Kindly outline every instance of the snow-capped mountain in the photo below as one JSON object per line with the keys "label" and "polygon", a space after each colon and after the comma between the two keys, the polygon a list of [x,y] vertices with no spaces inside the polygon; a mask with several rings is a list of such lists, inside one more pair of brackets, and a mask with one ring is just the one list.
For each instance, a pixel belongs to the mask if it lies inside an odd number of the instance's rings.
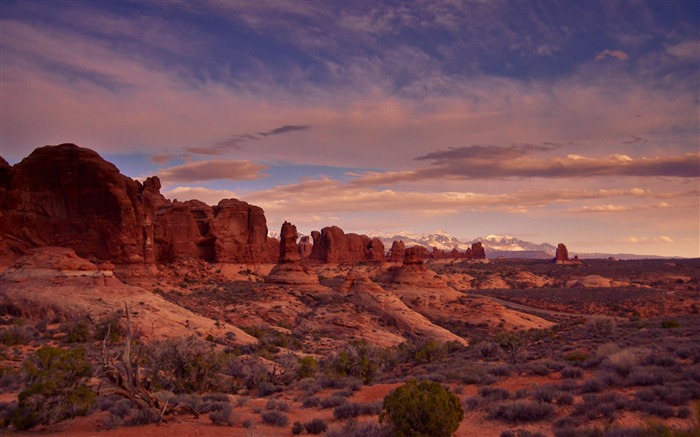
{"label": "snow-capped mountain", "polygon": [[512,236],[508,236],[488,235],[488,236],[475,239],[471,242],[481,241],[487,251],[504,251],[509,252],[532,251],[544,252],[549,255],[554,256],[556,251],[556,247],[547,243],[537,244],[522,240]]}
{"label": "snow-capped mountain", "polygon": [[385,232],[374,230],[366,235],[379,238],[388,249],[394,240],[402,240],[408,246],[422,245],[428,248],[435,247],[443,251],[450,251],[456,248],[461,251],[465,251],[473,243],[478,241],[482,242],[488,257],[493,258],[500,256],[510,257],[543,258],[553,257],[556,251],[556,247],[548,243],[538,244],[522,240],[512,236],[489,235],[485,237],[480,237],[470,241],[464,242],[443,231],[437,231],[425,234],[420,234],[403,231],[393,232]]}
{"label": "snow-capped mountain", "polygon": [[436,247],[440,250],[447,251],[451,251],[456,247],[459,251],[464,251],[471,245],[460,241],[457,238],[443,231],[437,231],[427,234],[420,234],[403,231],[395,232],[384,232],[375,230],[366,234],[371,238],[379,238],[387,248],[390,247],[393,241],[401,240],[405,243],[407,247],[418,245],[424,246],[428,248]]}

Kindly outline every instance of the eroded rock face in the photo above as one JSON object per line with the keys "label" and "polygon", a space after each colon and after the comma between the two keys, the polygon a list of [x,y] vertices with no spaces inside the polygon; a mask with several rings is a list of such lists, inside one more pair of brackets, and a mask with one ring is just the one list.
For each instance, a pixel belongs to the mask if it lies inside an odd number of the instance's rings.
{"label": "eroded rock face", "polygon": [[580,262],[578,256],[574,256],[574,258],[570,260],[567,247],[563,243],[559,243],[557,247],[555,256],[554,261],[557,264],[579,264]]}
{"label": "eroded rock face", "polygon": [[332,264],[344,264],[360,262],[383,262],[384,258],[384,247],[382,242],[377,238],[371,239],[365,235],[360,235],[352,233],[345,234],[343,230],[336,226],[324,227],[319,234],[318,230],[311,233],[314,242],[310,257],[314,261]]}
{"label": "eroded rock face", "polygon": [[404,241],[393,241],[390,249],[387,255],[386,260],[392,262],[401,262],[404,258],[405,251],[406,249]]}
{"label": "eroded rock face", "polygon": [[562,263],[569,261],[568,249],[567,248],[564,243],[559,243],[556,250],[555,261],[555,262],[559,264]]}
{"label": "eroded rock face", "polygon": [[484,250],[483,246],[481,242],[476,242],[471,245],[471,250],[469,254],[469,258],[472,259],[486,259],[485,248]]}
{"label": "eroded rock face", "polygon": [[298,234],[295,226],[290,223],[285,221],[281,227],[280,236],[278,264],[274,267],[266,278],[266,282],[271,283],[296,285],[307,284],[318,284],[319,280],[317,275],[313,270],[301,265],[301,258],[298,252],[297,242]]}
{"label": "eroded rock face", "polygon": [[3,159],[0,164],[0,265],[7,265],[26,251],[35,247],[56,246],[73,248],[80,257],[98,260],[107,260],[122,264],[137,263],[170,262],[178,259],[195,258],[220,262],[269,262],[266,221],[262,209],[235,199],[222,200],[217,206],[211,207],[199,201],[171,202],[160,194],[160,180],[156,177],[148,178],[143,184],[121,174],[117,168],[94,151],[71,144],[40,147],[15,166],[10,166]]}

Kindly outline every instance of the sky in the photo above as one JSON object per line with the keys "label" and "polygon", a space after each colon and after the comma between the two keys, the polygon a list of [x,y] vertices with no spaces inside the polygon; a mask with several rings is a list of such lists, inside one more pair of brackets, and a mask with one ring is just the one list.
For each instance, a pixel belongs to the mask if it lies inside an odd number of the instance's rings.
{"label": "sky", "polygon": [[237,198],[264,208],[270,230],[278,230],[284,220],[292,221],[302,233],[336,224],[347,232],[392,231],[430,232],[441,229],[465,241],[491,234],[510,235],[537,243],[565,243],[570,251],[700,257],[700,1],[657,1],[344,1],[262,0],[59,1],[0,1],[0,154],[13,165],[39,146],[69,142],[95,150],[133,179],[159,175],[166,198],[182,200],[196,198],[213,205],[223,198]]}

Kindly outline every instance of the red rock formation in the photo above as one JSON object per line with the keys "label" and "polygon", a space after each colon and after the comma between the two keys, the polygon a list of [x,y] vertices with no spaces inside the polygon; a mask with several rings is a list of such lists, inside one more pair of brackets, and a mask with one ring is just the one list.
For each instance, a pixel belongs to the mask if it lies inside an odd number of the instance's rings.
{"label": "red rock formation", "polygon": [[297,243],[298,234],[295,226],[290,223],[285,221],[281,228],[280,236],[279,257],[278,262],[279,264],[300,262],[301,258],[298,252]]}
{"label": "red rock formation", "polygon": [[385,248],[383,243],[380,239],[375,237],[371,239],[367,247],[366,258],[368,261],[382,263],[385,261]]}
{"label": "red rock formation", "polygon": [[379,239],[371,239],[365,235],[360,235],[352,233],[345,234],[343,230],[336,226],[332,226],[323,228],[320,233],[313,230],[312,235],[314,242],[310,257],[314,261],[333,264],[342,264],[362,262],[382,262],[384,259],[384,246]]}
{"label": "red rock formation", "polygon": [[577,255],[572,259],[570,259],[567,247],[563,243],[559,243],[556,250],[556,254],[554,260],[555,264],[581,264],[579,259]]}
{"label": "red rock formation", "polygon": [[319,280],[315,272],[301,265],[301,258],[298,252],[297,242],[298,234],[295,226],[290,223],[285,221],[282,226],[280,234],[279,255],[278,264],[274,267],[266,278],[266,282],[270,283],[287,284],[318,284]]}
{"label": "red rock formation", "polygon": [[471,259],[486,259],[485,248],[484,250],[483,246],[481,242],[476,242],[471,244],[471,253],[470,255]]}
{"label": "red rock formation", "polygon": [[386,260],[392,262],[401,262],[404,258],[405,253],[406,249],[404,241],[393,241],[390,249],[386,257]]}
{"label": "red rock formation", "polygon": [[213,208],[199,201],[170,202],[160,194],[160,180],[156,177],[148,178],[143,184],[121,174],[118,169],[95,152],[72,144],[38,148],[14,167],[0,160],[0,265],[5,265],[32,247],[57,246],[73,248],[79,256],[122,263],[140,263],[167,262],[184,258],[197,258],[220,262],[263,262],[269,259],[266,221],[262,209],[234,199],[223,200]]}
{"label": "red rock formation", "polygon": [[556,250],[555,262],[558,264],[563,264],[569,261],[568,249],[567,248],[564,243],[559,243]]}

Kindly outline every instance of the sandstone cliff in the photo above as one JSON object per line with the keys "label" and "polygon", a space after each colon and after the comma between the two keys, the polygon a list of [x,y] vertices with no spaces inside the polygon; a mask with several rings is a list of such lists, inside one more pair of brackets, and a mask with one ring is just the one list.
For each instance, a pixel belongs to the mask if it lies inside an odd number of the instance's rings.
{"label": "sandstone cliff", "polygon": [[0,161],[0,265],[7,265],[30,248],[48,246],[72,247],[80,257],[119,263],[138,263],[171,262],[178,259],[197,258],[218,262],[275,262],[269,255],[266,220],[262,209],[235,199],[224,199],[214,208],[198,201],[171,202],[160,195],[160,180],[156,177],[148,178],[143,184],[120,173],[116,166],[106,161],[94,151],[71,144],[38,148],[15,166],[9,166],[5,160]]}

